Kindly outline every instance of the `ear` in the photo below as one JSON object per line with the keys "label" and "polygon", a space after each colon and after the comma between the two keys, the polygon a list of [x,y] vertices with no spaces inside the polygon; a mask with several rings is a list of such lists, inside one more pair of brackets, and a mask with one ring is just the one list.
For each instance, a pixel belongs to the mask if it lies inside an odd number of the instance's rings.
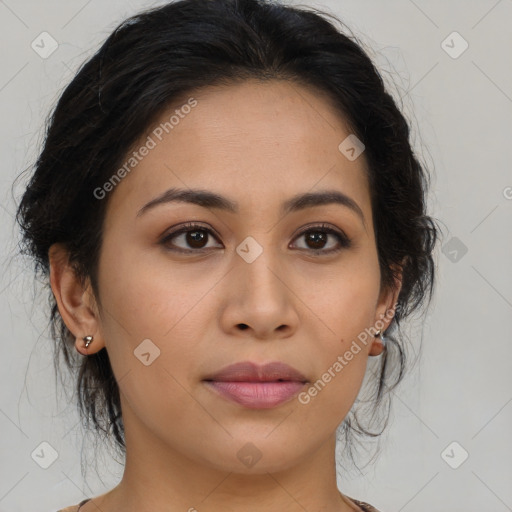
{"label": "ear", "polygon": [[[393,265],[392,267],[396,274],[393,286],[381,289],[377,305],[376,313],[376,317],[373,325],[379,330],[384,333],[391,323],[393,319],[395,310],[397,303],[399,294],[402,287],[403,273],[403,263],[401,266],[397,265]],[[369,355],[372,356],[378,356],[383,352],[384,346],[381,337],[374,337],[374,340],[370,348]]]}
{"label": "ear", "polygon": [[[99,313],[89,280],[84,284],[79,279],[73,266],[69,261],[69,253],[65,246],[59,243],[51,246],[48,253],[50,265],[50,283],[61,316],[66,326],[76,338],[75,345],[77,350],[84,355],[89,355],[97,352],[105,346],[99,327]],[[94,341],[86,349],[83,337],[93,335]]]}

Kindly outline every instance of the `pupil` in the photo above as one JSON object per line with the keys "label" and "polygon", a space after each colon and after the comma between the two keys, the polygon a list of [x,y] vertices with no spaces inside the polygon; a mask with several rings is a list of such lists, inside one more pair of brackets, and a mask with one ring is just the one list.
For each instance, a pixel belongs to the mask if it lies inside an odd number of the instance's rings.
{"label": "pupil", "polygon": [[325,242],[326,234],[324,233],[316,232],[311,233],[309,236],[310,241],[312,241],[315,248],[321,248],[323,242],[324,244]]}
{"label": "pupil", "polygon": [[193,247],[201,247],[201,242],[205,240],[206,236],[204,232],[198,231],[192,231],[187,233],[187,238],[190,240],[186,241]]}

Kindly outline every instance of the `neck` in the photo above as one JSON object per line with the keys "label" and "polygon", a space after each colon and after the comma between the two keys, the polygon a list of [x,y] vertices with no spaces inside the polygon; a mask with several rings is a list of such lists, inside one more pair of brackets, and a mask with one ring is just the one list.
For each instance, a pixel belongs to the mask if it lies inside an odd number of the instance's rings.
{"label": "neck", "polygon": [[237,472],[240,466],[235,470],[224,460],[212,461],[189,457],[180,446],[170,446],[141,423],[125,403],[123,410],[125,428],[126,458],[125,470],[121,482],[101,500],[96,503],[102,511],[121,510],[125,512],[148,512],[154,510],[201,512],[223,512],[227,510],[243,510],[247,512],[305,512],[316,512],[325,511],[346,512],[357,510],[338,490],[336,480],[335,455],[335,431],[306,457],[277,469],[265,466],[264,457],[244,473]]}

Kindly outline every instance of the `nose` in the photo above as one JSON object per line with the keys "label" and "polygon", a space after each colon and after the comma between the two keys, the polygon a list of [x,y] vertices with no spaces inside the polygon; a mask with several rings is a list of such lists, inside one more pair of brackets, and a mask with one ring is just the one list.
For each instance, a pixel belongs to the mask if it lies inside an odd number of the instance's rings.
{"label": "nose", "polygon": [[228,274],[225,285],[225,297],[224,306],[221,316],[221,326],[225,332],[239,336],[243,332],[243,336],[263,339],[282,338],[291,336],[296,330],[299,320],[296,303],[300,302],[293,290],[292,276],[285,268],[285,262],[279,262],[275,252],[270,249],[265,249],[256,259],[250,263],[241,258],[235,264],[235,268]]}

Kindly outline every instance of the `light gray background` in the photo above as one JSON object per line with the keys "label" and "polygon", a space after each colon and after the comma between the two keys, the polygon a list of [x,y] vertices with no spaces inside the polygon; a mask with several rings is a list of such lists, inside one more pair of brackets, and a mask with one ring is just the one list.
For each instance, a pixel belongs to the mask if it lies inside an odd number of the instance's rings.
{"label": "light gray background", "polygon": [[[326,0],[302,3],[327,9],[341,17],[370,48],[388,83],[397,83],[393,95],[403,96],[404,111],[412,123],[415,148],[434,173],[429,203],[432,214],[446,225],[442,249],[437,254],[439,284],[430,314],[423,324],[422,358],[394,398],[393,414],[380,459],[361,476],[340,473],[339,484],[344,493],[368,501],[384,511],[422,512],[435,511],[467,512],[512,510],[512,379],[511,375],[512,339],[512,126],[512,71],[510,65],[512,42],[512,1],[388,1]],[[0,284],[0,311],[2,354],[0,400],[0,512],[50,512],[113,488],[122,474],[121,467],[107,456],[98,461],[103,481],[91,469],[84,483],[79,469],[83,435],[73,403],[69,404],[63,389],[73,390],[73,382],[61,383],[55,380],[45,316],[46,297],[34,286],[29,262],[13,258],[18,236],[13,223],[14,204],[10,188],[15,177],[34,160],[43,136],[44,118],[81,62],[94,52],[122,18],[160,2],[137,1],[49,0],[44,2],[0,0],[0,38],[2,45],[0,76],[1,133],[0,224],[2,274]],[[45,440],[58,450],[58,459],[46,470],[35,463],[30,454]],[[30,45],[45,30],[60,44],[51,56],[43,60]],[[455,30],[469,43],[468,49],[455,59],[444,50],[441,43]],[[446,42],[457,53],[462,42],[451,35]],[[470,456],[457,470],[450,467],[460,461],[463,448]],[[18,199],[22,189],[20,184],[13,192]],[[91,451],[84,454],[92,468]],[[453,450],[444,451],[454,441],[458,443]]]}

